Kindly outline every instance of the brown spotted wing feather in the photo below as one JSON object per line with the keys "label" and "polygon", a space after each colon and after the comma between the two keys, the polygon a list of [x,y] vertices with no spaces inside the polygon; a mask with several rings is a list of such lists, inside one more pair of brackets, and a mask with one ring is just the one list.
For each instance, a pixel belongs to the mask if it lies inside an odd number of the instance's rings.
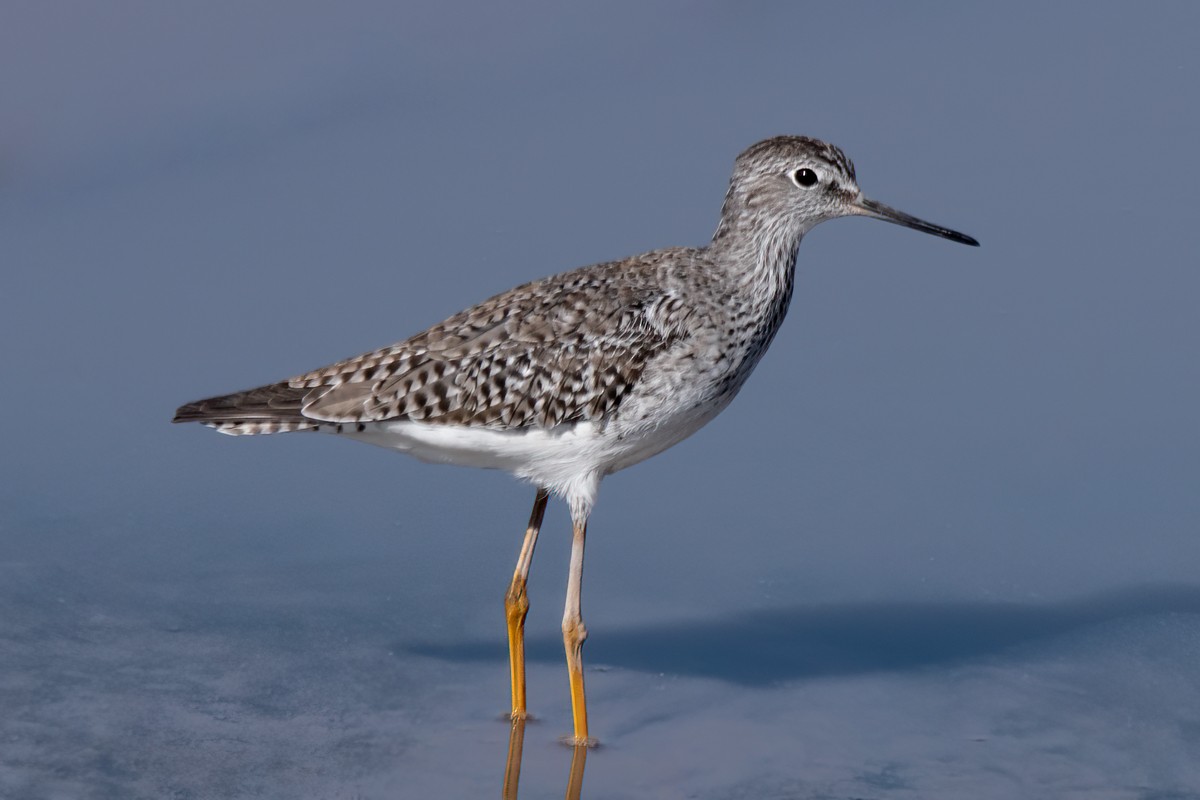
{"label": "brown spotted wing feather", "polygon": [[[179,413],[189,420],[207,421],[229,430],[229,423],[248,424],[276,422],[298,425],[364,423],[393,419],[503,428],[546,427],[582,420],[603,420],[614,411],[635,384],[649,360],[686,334],[686,311],[673,292],[664,289],[660,267],[665,250],[622,263],[591,266],[523,285],[490,299],[400,343],[348,359],[277,384],[184,406]],[[228,432],[270,432],[261,429]]]}

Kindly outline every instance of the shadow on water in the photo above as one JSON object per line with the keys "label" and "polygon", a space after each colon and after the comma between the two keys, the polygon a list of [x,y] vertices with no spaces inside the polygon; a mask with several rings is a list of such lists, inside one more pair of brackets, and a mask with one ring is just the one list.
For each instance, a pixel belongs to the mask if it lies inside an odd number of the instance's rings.
{"label": "shadow on water", "polygon": [[[1200,613],[1200,587],[1159,586],[1109,592],[1061,603],[962,603],[908,602],[837,604],[749,612],[722,619],[615,630],[593,629],[588,645],[590,661],[629,669],[713,678],[746,685],[761,685],[790,679],[916,669],[989,655],[1030,641],[1063,634],[1124,617],[1170,613]],[[407,645],[408,652],[458,661],[507,659],[502,635],[494,641]],[[527,641],[527,659],[556,662],[562,660],[562,643],[558,637],[539,637]]]}

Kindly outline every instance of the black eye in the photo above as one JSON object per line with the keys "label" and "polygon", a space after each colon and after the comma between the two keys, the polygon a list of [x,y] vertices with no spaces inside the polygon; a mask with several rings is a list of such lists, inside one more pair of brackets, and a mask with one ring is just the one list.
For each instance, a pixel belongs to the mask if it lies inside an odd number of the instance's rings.
{"label": "black eye", "polygon": [[803,168],[794,172],[792,176],[794,181],[800,186],[806,188],[811,187],[817,184],[819,179],[817,174],[812,170],[808,168]]}

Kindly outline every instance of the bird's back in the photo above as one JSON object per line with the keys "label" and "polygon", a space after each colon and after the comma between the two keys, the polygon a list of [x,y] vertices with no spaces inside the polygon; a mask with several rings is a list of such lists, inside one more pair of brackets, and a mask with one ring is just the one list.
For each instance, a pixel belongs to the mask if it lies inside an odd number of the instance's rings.
{"label": "bird's back", "polygon": [[299,430],[359,430],[370,423],[400,421],[498,429],[548,428],[585,421],[602,424],[614,417],[659,356],[695,336],[705,325],[697,323],[697,309],[688,303],[686,283],[708,267],[701,249],[675,248],[573,270],[519,286],[463,311],[407,340],[279,382],[186,404],[176,411],[175,422],[197,421],[231,434],[252,434]]}

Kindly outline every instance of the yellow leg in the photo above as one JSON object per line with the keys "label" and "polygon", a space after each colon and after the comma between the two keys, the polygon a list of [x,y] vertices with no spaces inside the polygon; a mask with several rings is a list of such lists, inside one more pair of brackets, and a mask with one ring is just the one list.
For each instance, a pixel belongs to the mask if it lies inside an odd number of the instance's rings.
{"label": "yellow leg", "polygon": [[527,713],[524,650],[524,625],[529,605],[526,588],[528,572],[549,496],[546,490],[538,488],[528,526],[512,580],[506,595],[505,602],[509,644],[512,703],[512,719],[524,719]]}
{"label": "yellow leg", "polygon": [[576,746],[592,746],[597,742],[589,738],[581,649],[588,635],[580,613],[580,603],[584,548],[586,529],[586,519],[575,521],[574,525],[566,603],[562,627],[570,684],[574,729],[574,733],[569,743]]}

